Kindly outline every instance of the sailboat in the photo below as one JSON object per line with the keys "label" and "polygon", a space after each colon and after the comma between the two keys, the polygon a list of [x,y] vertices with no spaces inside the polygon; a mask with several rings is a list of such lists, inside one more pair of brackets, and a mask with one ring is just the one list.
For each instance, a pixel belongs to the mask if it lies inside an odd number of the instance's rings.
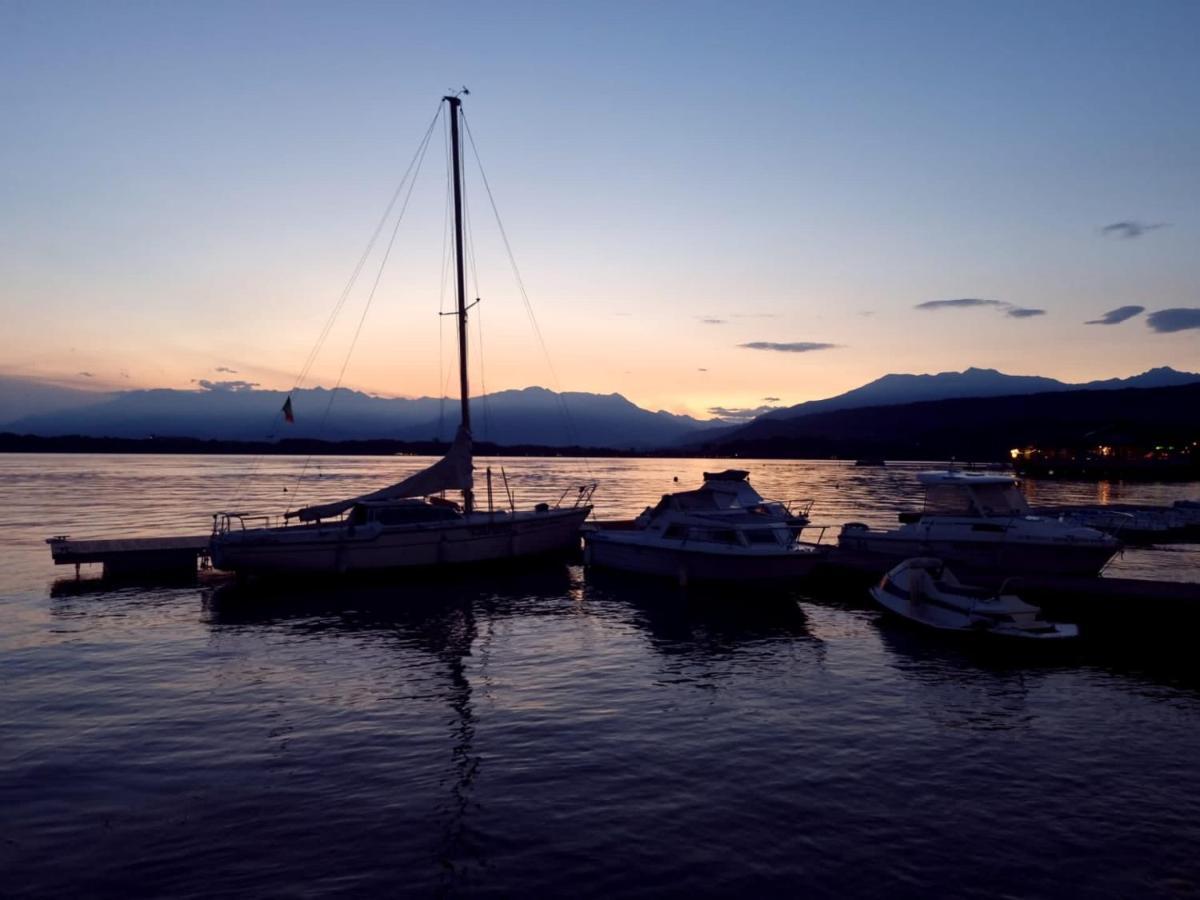
{"label": "sailboat", "polygon": [[[449,108],[452,165],[458,356],[462,419],[447,455],[424,470],[375,492],[286,512],[283,526],[247,527],[254,519],[242,512],[216,512],[210,546],[212,563],[218,569],[251,575],[289,575],[370,573],[414,568],[458,566],[532,557],[578,547],[580,528],[590,513],[594,484],[581,486],[570,506],[541,502],[529,509],[492,508],[489,470],[488,509],[480,510],[475,504],[468,374],[467,313],[463,225],[463,179],[460,134],[461,96],[443,97]],[[444,497],[446,491],[461,491],[461,505]]]}

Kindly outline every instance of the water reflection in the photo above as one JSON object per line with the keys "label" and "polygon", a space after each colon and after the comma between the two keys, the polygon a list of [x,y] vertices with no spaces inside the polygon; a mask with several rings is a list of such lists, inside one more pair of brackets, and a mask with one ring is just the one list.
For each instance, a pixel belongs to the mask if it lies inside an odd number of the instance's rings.
{"label": "water reflection", "polygon": [[619,604],[629,609],[631,622],[647,633],[654,648],[662,654],[724,655],[735,652],[739,646],[770,641],[810,639],[804,613],[798,603],[799,596],[795,591],[776,587],[692,586],[685,590],[666,580],[636,578],[589,568],[583,586],[583,599],[591,609]]}
{"label": "water reflection", "polygon": [[882,646],[895,672],[916,685],[909,697],[929,718],[940,726],[957,729],[992,731],[1027,730],[1035,721],[1028,702],[1047,672],[1070,667],[1069,660],[1025,651],[1020,647],[979,639],[976,635],[942,634],[918,629],[905,622],[881,615],[876,622]]}

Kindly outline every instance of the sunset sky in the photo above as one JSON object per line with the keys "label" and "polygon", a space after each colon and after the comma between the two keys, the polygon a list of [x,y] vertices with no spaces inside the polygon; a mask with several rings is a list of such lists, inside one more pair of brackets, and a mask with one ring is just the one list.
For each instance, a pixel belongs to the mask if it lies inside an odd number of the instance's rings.
{"label": "sunset sky", "polygon": [[[1161,365],[1200,370],[1200,3],[389,3],[74,3],[0,1],[0,372],[101,388],[194,387],[204,379],[291,388],[447,89],[467,85],[466,113],[549,354],[547,359],[525,312],[473,160],[467,174],[484,346],[474,358],[474,388],[546,387],[623,394],[642,406],[695,414],[831,396],[889,372],[933,372],[978,366],[1076,381],[1128,375]],[[385,395],[454,394],[452,320],[439,315],[446,180],[440,123],[342,384]],[[335,384],[376,273],[388,226],[304,385]]]}

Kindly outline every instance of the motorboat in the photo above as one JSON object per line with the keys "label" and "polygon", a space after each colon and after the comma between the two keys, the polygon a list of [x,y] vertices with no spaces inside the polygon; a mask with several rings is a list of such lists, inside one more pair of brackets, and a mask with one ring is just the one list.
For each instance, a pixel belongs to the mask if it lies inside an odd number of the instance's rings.
{"label": "motorboat", "polygon": [[1040,608],[1022,601],[1018,596],[1006,592],[1007,581],[996,591],[964,584],[938,558],[920,557],[906,560],[887,573],[871,593],[876,602],[886,610],[928,627],[946,631],[974,632],[1011,638],[1046,640],[1058,640],[1078,637],[1078,625],[1045,621],[1040,616]]}
{"label": "motorboat", "polygon": [[[518,510],[510,492],[508,507],[495,508],[489,469],[486,509],[477,507],[474,494],[467,351],[468,304],[465,290],[462,149],[460,139],[461,95],[443,97],[448,109],[454,210],[454,267],[456,286],[461,422],[446,456],[425,469],[378,491],[287,511],[281,525],[240,512],[225,511],[214,514],[210,550],[214,567],[243,574],[269,575],[348,574],[425,567],[445,567],[524,558],[579,548],[579,530],[590,513],[594,484],[580,486],[570,503],[542,502]],[[282,411],[289,422],[292,418],[290,396]],[[462,503],[446,497],[446,491],[461,492]]]}
{"label": "motorboat", "polygon": [[799,505],[763,499],[749,483],[747,471],[729,470],[718,473],[706,473],[701,488],[663,495],[658,504],[648,508],[631,522],[600,525],[584,532],[585,562],[590,565],[635,573],[675,578],[683,584],[693,581],[773,581],[799,578],[810,574],[825,556],[827,548],[798,540],[799,533],[807,522],[811,503]]}
{"label": "motorboat", "polygon": [[1015,479],[1008,474],[955,470],[919,472],[917,477],[925,492],[923,509],[918,512],[900,513],[901,526],[891,530],[874,529],[860,522],[846,523],[839,534],[839,549],[879,560],[882,564],[914,557],[937,557],[962,570],[997,575],[1096,575],[1122,547],[1121,541],[1101,531],[1052,517],[1033,515]]}

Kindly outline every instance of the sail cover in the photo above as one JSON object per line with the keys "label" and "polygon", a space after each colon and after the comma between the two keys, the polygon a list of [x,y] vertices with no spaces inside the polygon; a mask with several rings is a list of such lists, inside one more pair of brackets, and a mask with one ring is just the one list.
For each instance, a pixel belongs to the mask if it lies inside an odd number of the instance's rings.
{"label": "sail cover", "polygon": [[472,445],[470,433],[460,426],[449,450],[443,458],[429,467],[393,485],[375,492],[336,502],[306,507],[285,514],[287,518],[298,518],[305,522],[337,516],[357,503],[368,501],[378,501],[427,496],[446,490],[471,490],[473,485]]}

